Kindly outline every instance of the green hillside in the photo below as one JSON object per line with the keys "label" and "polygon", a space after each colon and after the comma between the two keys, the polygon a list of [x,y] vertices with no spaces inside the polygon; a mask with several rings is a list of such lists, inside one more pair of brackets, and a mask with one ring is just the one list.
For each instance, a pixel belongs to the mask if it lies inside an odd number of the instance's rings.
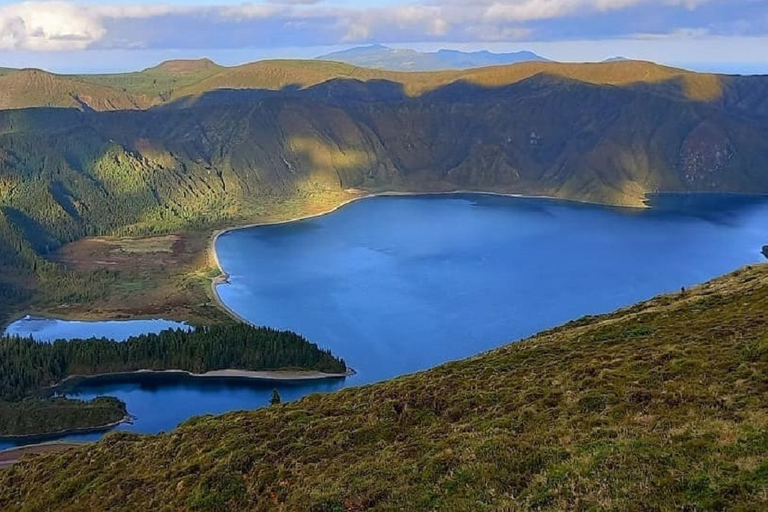
{"label": "green hillside", "polygon": [[768,266],[749,268],[680,294],[665,296],[604,316],[585,318],[486,354],[387,382],[319,396],[261,410],[195,418],[171,433],[154,436],[115,434],[94,445],[29,460],[0,473],[0,510],[298,510],[331,511],[388,510],[764,510],[768,505],[768,337]]}
{"label": "green hillside", "polygon": [[[398,73],[362,69],[338,63],[270,61],[223,69],[209,61],[172,61],[136,74],[62,77],[28,69],[0,76],[0,80],[27,79],[12,96],[33,104],[38,93],[60,107],[0,110],[0,311],[0,320],[25,309],[64,314],[86,310],[107,316],[122,314],[163,315],[175,304],[180,318],[217,316],[204,291],[215,272],[206,257],[207,239],[214,228],[317,212],[368,192],[475,190],[541,195],[640,207],[649,191],[768,193],[768,77],[705,76],[641,62],[575,65],[532,63],[462,72]],[[172,247],[187,252],[185,258],[171,258],[161,268],[149,259],[125,266],[123,260],[87,266],[79,253],[62,268],[62,245],[93,236],[143,236],[170,233],[189,238]],[[113,255],[90,258],[101,263]]]}

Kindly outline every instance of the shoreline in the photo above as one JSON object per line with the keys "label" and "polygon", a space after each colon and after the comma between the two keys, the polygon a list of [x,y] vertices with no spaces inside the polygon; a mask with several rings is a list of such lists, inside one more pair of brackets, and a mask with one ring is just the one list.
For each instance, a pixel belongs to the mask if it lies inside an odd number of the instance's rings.
{"label": "shoreline", "polygon": [[[266,371],[252,371],[232,369],[213,370],[205,373],[195,373],[182,370],[142,370],[91,375],[72,375],[47,389],[55,391],[68,383],[78,384],[91,380],[118,378],[124,377],[159,376],[165,376],[196,380],[244,381],[281,383],[320,381],[344,379],[355,375],[356,371],[349,366],[344,373],[327,373],[316,371],[286,370]],[[104,433],[124,424],[131,424],[135,417],[127,413],[122,419],[103,425],[89,427],[75,428],[36,434],[6,435],[0,435],[0,442],[24,442],[28,441],[32,443],[0,451],[0,456],[6,452],[57,443],[56,439],[69,435]],[[0,457],[0,470],[4,467]],[[39,443],[33,442],[40,439]]]}
{"label": "shoreline", "polygon": [[107,373],[91,375],[71,375],[49,389],[57,389],[72,381],[81,382],[97,379],[103,379],[138,376],[166,376],[186,378],[194,380],[199,379],[244,380],[270,382],[315,381],[347,378],[356,374],[354,369],[347,367],[347,371],[343,373],[328,373],[316,371],[292,370],[262,370],[256,371],[229,369],[214,370],[200,374],[178,369],[158,370],[143,369],[134,371]]}
{"label": "shoreline", "polygon": [[24,456],[29,455],[41,455],[51,453],[55,453],[69,449],[85,446],[92,442],[48,441],[39,443],[20,446],[0,450],[0,470],[6,469],[21,461]]}
{"label": "shoreline", "polygon": [[[72,435],[97,433],[110,430],[120,425],[132,422],[134,417],[128,414],[120,420],[99,426],[75,428],[38,434],[8,435],[0,435],[0,442],[13,442],[39,439],[42,440],[50,438],[55,438]],[[31,446],[37,446],[56,443],[54,441],[44,442],[34,444],[28,444],[7,450],[0,451],[0,454],[10,450],[25,448]]]}

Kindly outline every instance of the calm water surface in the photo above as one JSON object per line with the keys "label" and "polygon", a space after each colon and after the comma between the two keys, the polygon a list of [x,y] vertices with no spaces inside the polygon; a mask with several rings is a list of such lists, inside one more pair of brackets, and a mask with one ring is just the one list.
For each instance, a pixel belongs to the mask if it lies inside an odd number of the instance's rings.
{"label": "calm water surface", "polygon": [[[587,314],[607,312],[664,292],[675,291],[764,259],[759,250],[768,242],[768,200],[733,196],[661,197],[652,210],[630,210],[549,200],[472,195],[383,197],[356,202],[331,215],[288,224],[234,231],[219,237],[216,250],[232,282],[218,287],[223,302],[253,323],[294,330],[345,358],[359,373],[346,381],[277,386],[285,399],[292,400],[312,392],[333,390],[344,385],[359,385],[417,371],[484,351]],[[135,425],[120,428],[144,432],[167,431],[190,416],[266,406],[273,384],[182,383],[172,385],[138,384],[99,385],[80,389],[79,398],[108,394],[124,400],[137,419]]]}
{"label": "calm water surface", "polygon": [[294,330],[341,356],[360,373],[348,383],[358,384],[385,379],[475,354],[587,314],[608,312],[664,292],[675,291],[764,259],[759,250],[768,242],[768,201],[732,197],[662,198],[658,210],[630,210],[548,200],[471,195],[384,197],[357,202],[332,215],[290,224],[235,231],[219,238],[218,251],[224,268],[230,273],[232,284],[218,287],[223,301],[251,322]]}

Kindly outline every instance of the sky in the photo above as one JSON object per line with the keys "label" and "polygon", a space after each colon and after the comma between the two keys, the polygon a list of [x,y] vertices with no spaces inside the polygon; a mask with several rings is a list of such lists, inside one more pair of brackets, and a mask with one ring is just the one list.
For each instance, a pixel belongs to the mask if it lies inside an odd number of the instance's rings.
{"label": "sky", "polygon": [[344,48],[377,43],[399,48],[510,51],[531,50],[556,61],[595,61],[617,56],[649,60],[698,70],[737,73],[768,73],[768,0],[273,0],[241,1],[229,0],[146,0],[16,1],[0,0],[0,67],[38,67],[59,72],[114,72],[142,69],[167,59],[208,57],[226,66],[267,58],[309,58]]}

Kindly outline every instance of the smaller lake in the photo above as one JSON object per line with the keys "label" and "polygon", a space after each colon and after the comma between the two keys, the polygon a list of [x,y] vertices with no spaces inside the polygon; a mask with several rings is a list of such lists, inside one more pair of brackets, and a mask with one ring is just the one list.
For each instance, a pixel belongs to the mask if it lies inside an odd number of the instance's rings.
{"label": "smaller lake", "polygon": [[79,321],[27,316],[10,324],[6,329],[4,335],[27,337],[32,336],[35,340],[49,342],[59,339],[92,338],[107,338],[119,341],[124,341],[130,337],[150,333],[157,333],[167,329],[188,328],[188,324],[160,319],[138,320],[91,321]]}

